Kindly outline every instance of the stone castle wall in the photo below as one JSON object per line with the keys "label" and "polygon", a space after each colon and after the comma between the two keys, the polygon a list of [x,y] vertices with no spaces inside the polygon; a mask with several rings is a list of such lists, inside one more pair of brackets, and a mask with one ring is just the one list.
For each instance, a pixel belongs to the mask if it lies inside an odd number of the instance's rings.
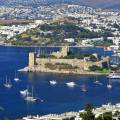
{"label": "stone castle wall", "polygon": [[41,68],[39,69],[44,68],[45,68],[45,64],[48,63],[57,64],[55,63],[60,63],[69,64],[73,66],[77,66],[79,70],[89,70],[89,67],[93,65],[101,66],[102,68],[102,63],[103,61],[102,60],[98,62],[93,62],[87,61],[84,59],[62,59],[48,58],[39,58],[35,57],[34,53],[29,53],[29,66],[28,64],[29,71],[32,71],[36,69],[36,67],[38,72],[39,70],[37,69]]}
{"label": "stone castle wall", "polygon": [[83,70],[89,70],[89,67],[93,65],[96,65],[101,66],[101,63],[99,62],[85,62],[85,61],[81,59],[82,60],[78,59],[54,59],[40,58],[36,58],[36,63],[39,67],[40,65],[43,66],[47,63],[53,63],[51,64],[60,63],[69,64],[73,66],[76,66]]}

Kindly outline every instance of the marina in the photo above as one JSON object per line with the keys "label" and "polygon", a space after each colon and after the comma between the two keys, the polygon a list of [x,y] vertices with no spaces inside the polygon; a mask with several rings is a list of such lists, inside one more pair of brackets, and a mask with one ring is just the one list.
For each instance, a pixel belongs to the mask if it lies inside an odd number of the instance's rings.
{"label": "marina", "polygon": [[[78,111],[84,107],[84,106],[87,102],[91,102],[96,107],[100,106],[107,103],[111,101],[112,105],[113,104],[119,103],[120,99],[119,95],[120,87],[120,82],[119,80],[111,79],[112,84],[112,88],[110,89],[107,88],[107,84],[109,84],[109,81],[106,75],[99,75],[98,74],[97,79],[102,85],[95,84],[96,79],[94,75],[84,75],[62,74],[58,74],[39,72],[32,73],[22,72],[18,72],[19,76],[20,82],[18,82],[14,81],[15,75],[15,70],[18,70],[26,66],[28,61],[28,54],[30,51],[34,51],[34,48],[22,48],[22,49],[18,47],[1,47],[0,52],[0,66],[1,64],[0,73],[0,80],[1,78],[0,85],[0,106],[5,109],[1,111],[0,116],[2,118],[6,116],[11,120],[14,120],[29,115],[35,115],[39,114],[41,116],[48,114],[58,114],[73,111]],[[33,86],[34,88],[34,97],[38,99],[37,100],[36,102],[28,102],[25,100],[27,92],[26,93],[27,86]],[[6,89],[4,86],[6,75],[11,80],[12,86],[10,89]],[[65,84],[70,82],[74,82],[75,86],[71,89]],[[94,53],[94,51],[98,51],[100,54],[104,54],[103,53],[102,49],[94,49],[96,48],[92,49],[91,53]],[[86,52],[91,51],[88,49],[77,49],[81,52]],[[53,80],[55,80],[57,84],[54,86],[49,83]],[[52,49],[47,49],[47,51],[45,47],[45,51],[49,52]],[[81,88],[84,84],[86,86],[82,88]],[[106,53],[106,54],[111,55],[110,53]],[[31,90],[29,91],[31,95]],[[52,51],[56,51],[56,49]],[[4,101],[8,100],[8,102]]]}

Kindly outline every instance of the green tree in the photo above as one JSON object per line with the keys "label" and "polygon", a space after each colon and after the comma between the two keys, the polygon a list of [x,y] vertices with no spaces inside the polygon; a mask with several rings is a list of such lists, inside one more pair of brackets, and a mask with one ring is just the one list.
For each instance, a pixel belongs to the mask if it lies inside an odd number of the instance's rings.
{"label": "green tree", "polygon": [[87,120],[94,120],[94,115],[92,111],[93,110],[93,106],[90,104],[86,104],[84,109],[85,109],[86,114],[84,118],[82,119]]}

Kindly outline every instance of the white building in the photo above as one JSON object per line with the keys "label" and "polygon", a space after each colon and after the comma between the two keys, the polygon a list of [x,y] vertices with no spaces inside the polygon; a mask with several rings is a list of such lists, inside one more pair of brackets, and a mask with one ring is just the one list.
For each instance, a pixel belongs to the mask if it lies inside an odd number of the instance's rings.
{"label": "white building", "polygon": [[63,40],[71,43],[75,42],[74,38],[67,38]]}

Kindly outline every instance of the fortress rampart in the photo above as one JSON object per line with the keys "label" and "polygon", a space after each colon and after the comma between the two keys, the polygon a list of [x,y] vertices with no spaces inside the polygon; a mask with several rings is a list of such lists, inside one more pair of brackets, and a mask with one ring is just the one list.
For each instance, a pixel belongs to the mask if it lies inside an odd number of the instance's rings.
{"label": "fortress rampart", "polygon": [[[93,62],[89,60],[89,57],[85,57],[84,59],[64,59],[61,57],[66,57],[68,53],[68,47],[65,47],[60,50],[62,51],[57,52],[53,52],[51,55],[55,56],[55,58],[45,58],[35,57],[37,56],[33,53],[29,53],[29,58],[28,71],[32,71],[31,72],[35,71],[50,72],[67,73],[75,73],[80,74],[80,72],[82,72],[89,71],[89,67],[95,65],[101,67],[102,67],[102,63],[105,62],[109,63],[109,57],[102,57],[102,59],[96,62]],[[62,67],[64,67],[64,69],[59,68],[61,64]],[[50,69],[53,67],[54,65],[54,69]],[[67,64],[67,69],[66,67]]]}

